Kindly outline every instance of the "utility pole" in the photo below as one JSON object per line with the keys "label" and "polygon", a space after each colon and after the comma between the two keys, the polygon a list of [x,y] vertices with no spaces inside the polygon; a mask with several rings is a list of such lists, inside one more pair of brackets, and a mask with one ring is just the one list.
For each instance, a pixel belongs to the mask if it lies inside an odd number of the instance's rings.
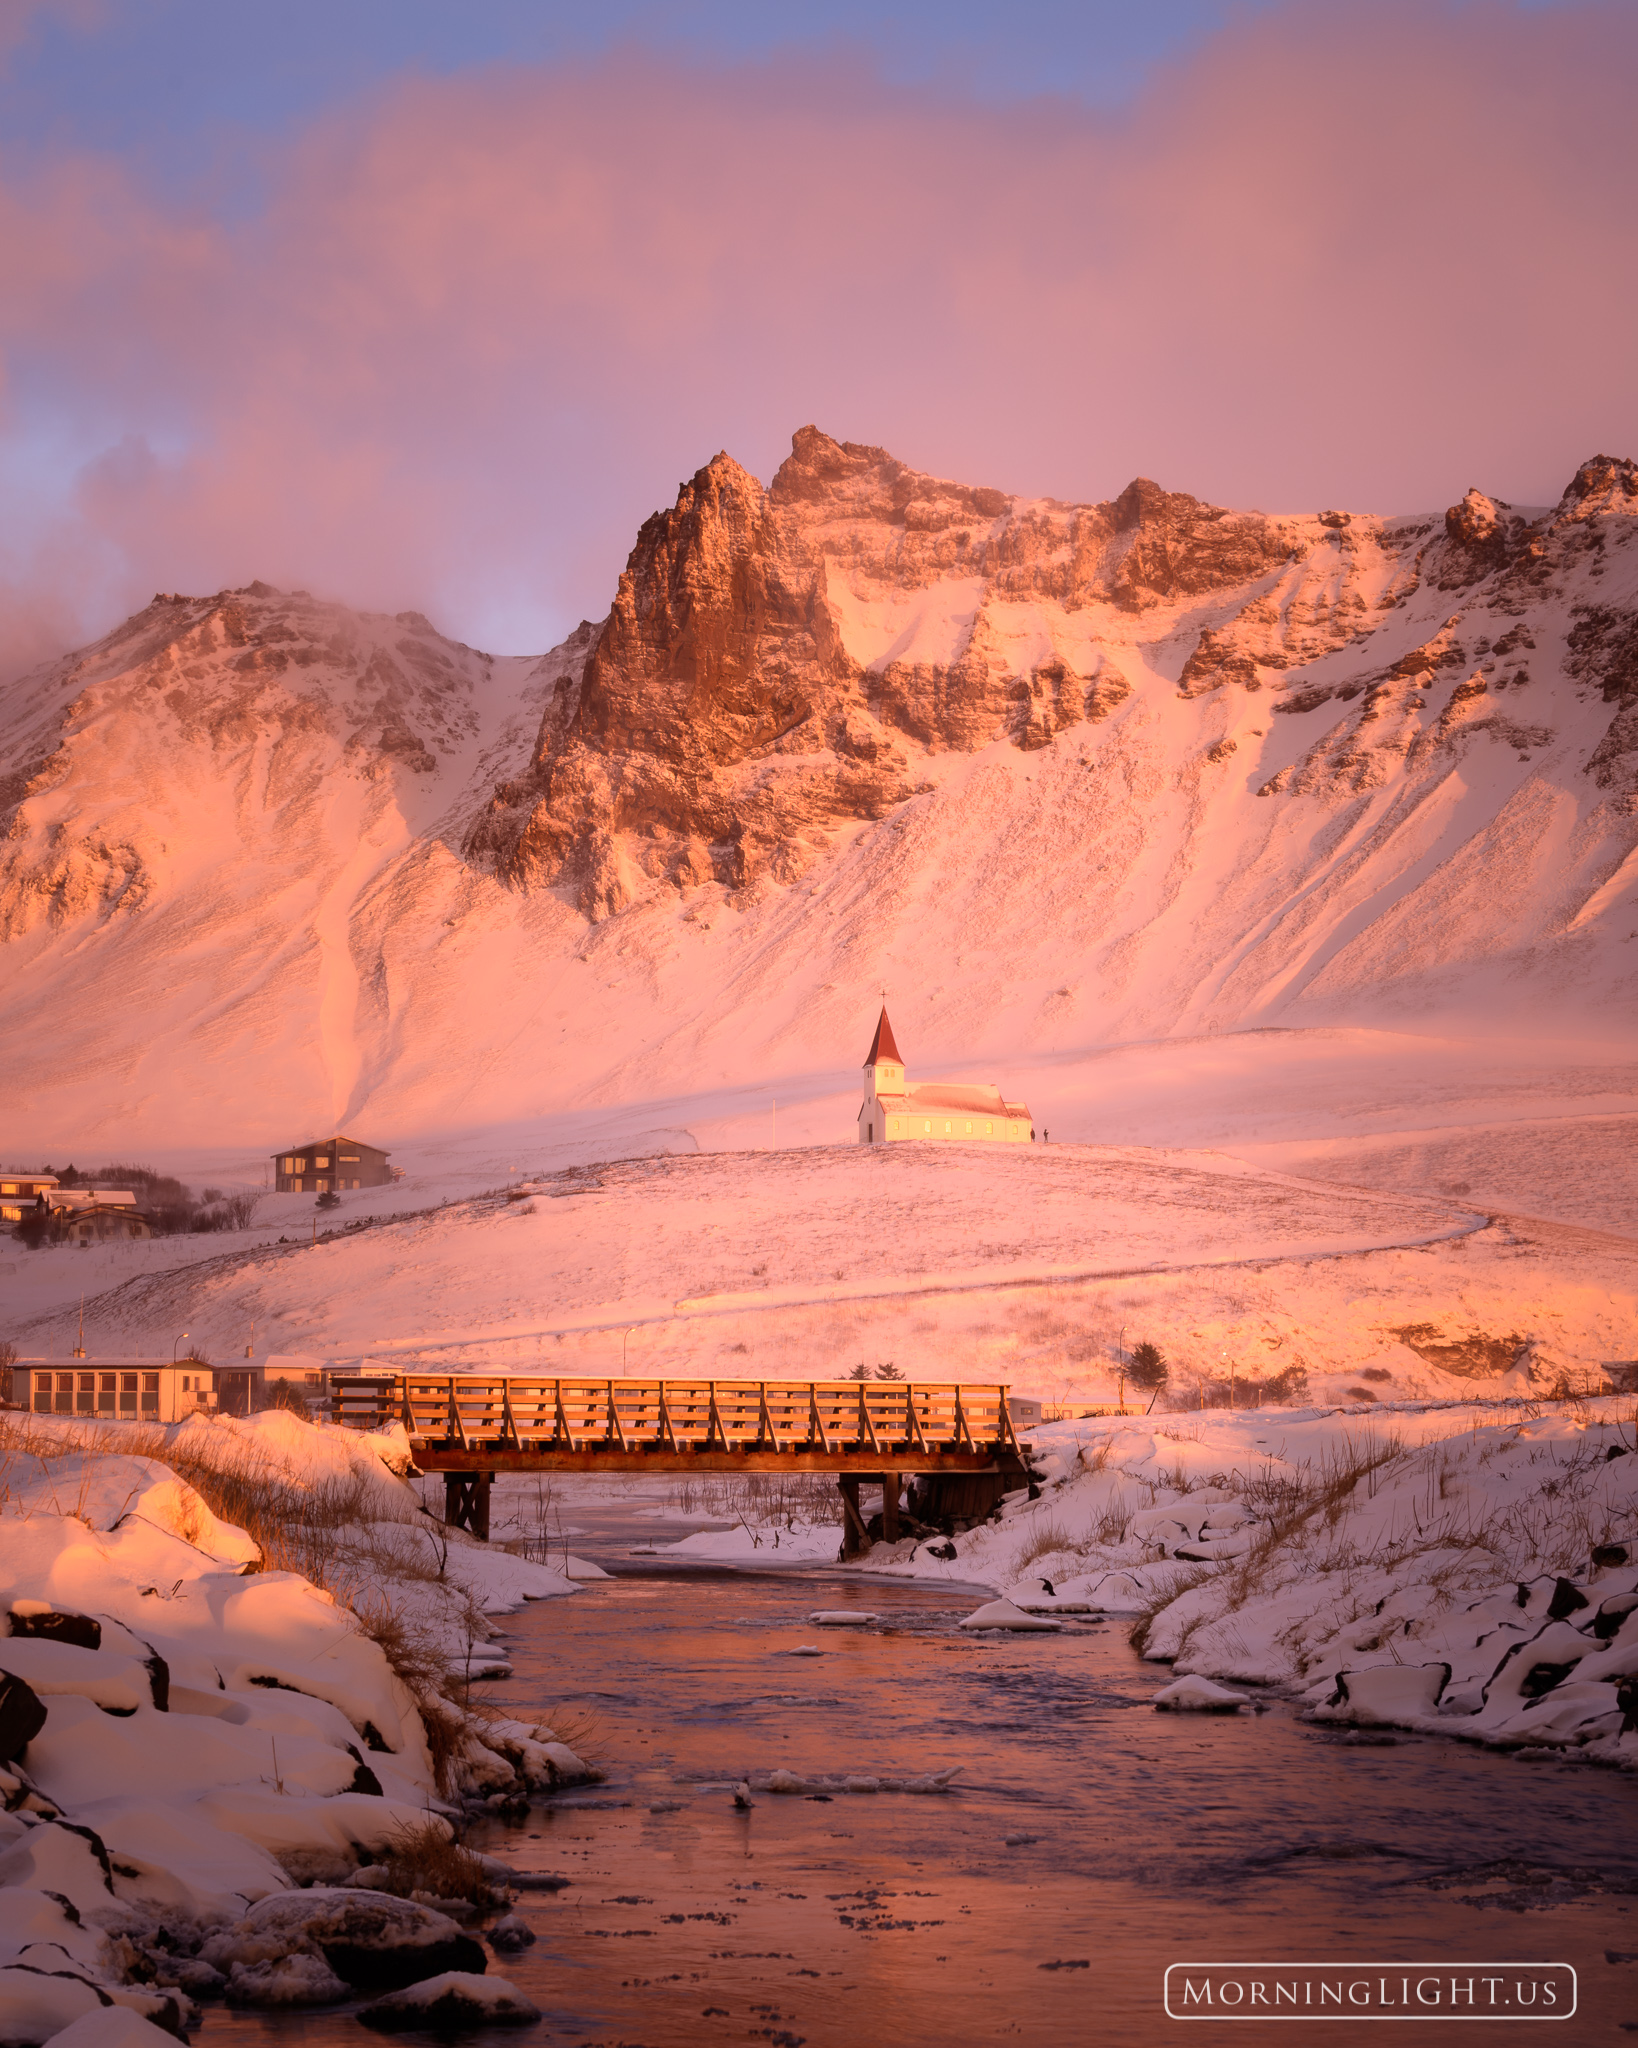
{"label": "utility pole", "polygon": [[772,1149],[777,1151],[777,1101],[774,1097],[772,1104]]}

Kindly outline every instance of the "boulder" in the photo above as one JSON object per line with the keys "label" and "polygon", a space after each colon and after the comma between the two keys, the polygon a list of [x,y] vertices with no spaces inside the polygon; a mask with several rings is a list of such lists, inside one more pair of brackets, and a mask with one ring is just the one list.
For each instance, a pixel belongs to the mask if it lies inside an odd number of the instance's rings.
{"label": "boulder", "polygon": [[1009,1600],[1003,1599],[985,1604],[958,1624],[964,1629],[980,1631],[995,1630],[1018,1632],[1061,1632],[1061,1624],[1057,1621],[1026,1613]]}
{"label": "boulder", "polygon": [[0,1672],[0,1763],[8,1763],[20,1758],[29,1743],[45,1725],[48,1711],[26,1681],[8,1672]]}
{"label": "boulder", "polygon": [[1153,1698],[1152,1704],[1157,1710],[1226,1713],[1238,1712],[1239,1707],[1250,1704],[1249,1696],[1232,1690],[1200,1676],[1186,1676],[1161,1689]]}
{"label": "boulder", "polygon": [[174,2048],[174,2037],[133,2011],[119,2006],[92,2009],[51,2038],[51,2048]]}
{"label": "boulder", "polygon": [[277,2008],[322,2006],[342,2002],[349,1996],[349,1986],[317,1955],[294,1953],[275,1959],[249,1964],[233,1962],[225,1991],[230,2004]]}
{"label": "boulder", "polygon": [[272,1894],[254,1904],[236,1928],[209,1938],[200,1953],[213,1967],[230,1971],[235,1963],[250,1968],[294,1955],[318,1957],[346,1983],[365,1990],[393,1990],[454,1970],[480,1975],[487,1969],[483,1948],[442,1911],[386,1893],[349,1887],[316,1887]]}
{"label": "boulder", "polygon": [[537,2024],[543,2015],[537,2007],[505,1979],[450,1972],[395,1992],[369,2005],[356,2015],[363,2025],[382,2032],[431,2031],[442,2033],[499,2025],[526,2026]]}
{"label": "boulder", "polygon": [[1317,1712],[1328,1718],[1359,1725],[1401,1724],[1435,1714],[1451,1675],[1451,1665],[1441,1662],[1414,1666],[1393,1664],[1337,1672],[1333,1698]]}

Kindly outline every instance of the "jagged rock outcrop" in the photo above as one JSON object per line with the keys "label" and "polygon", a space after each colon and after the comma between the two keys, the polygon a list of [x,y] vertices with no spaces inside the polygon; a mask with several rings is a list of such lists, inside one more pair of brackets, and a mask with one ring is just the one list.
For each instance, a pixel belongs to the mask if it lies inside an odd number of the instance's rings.
{"label": "jagged rock outcrop", "polygon": [[[528,773],[500,785],[467,850],[525,886],[570,881],[588,913],[614,913],[648,882],[794,880],[844,821],[880,818],[915,790],[906,747],[974,751],[1001,740],[1032,751],[1074,725],[1107,717],[1131,689],[1117,659],[1075,634],[1018,633],[1018,608],[1046,604],[1065,613],[1101,606],[1129,616],[1245,581],[1289,560],[1299,543],[1291,523],[1229,512],[1139,478],[1110,504],[1067,506],[947,483],[912,470],[879,448],[837,442],[808,426],[767,491],[724,452],[681,488],[675,507],[646,521],[580,679],[548,711]],[[886,602],[917,625],[897,634],[862,615]]]}

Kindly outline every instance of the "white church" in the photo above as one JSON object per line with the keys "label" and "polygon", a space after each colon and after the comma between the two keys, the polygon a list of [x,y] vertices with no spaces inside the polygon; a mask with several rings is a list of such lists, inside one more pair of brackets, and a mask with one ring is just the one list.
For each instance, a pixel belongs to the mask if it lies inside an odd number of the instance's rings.
{"label": "white church", "polygon": [[1030,1142],[1035,1136],[1028,1104],[1006,1100],[996,1087],[937,1082],[908,1085],[904,1067],[884,1005],[865,1064],[865,1095],[858,1119],[858,1141],[871,1145],[910,1140],[952,1142]]}

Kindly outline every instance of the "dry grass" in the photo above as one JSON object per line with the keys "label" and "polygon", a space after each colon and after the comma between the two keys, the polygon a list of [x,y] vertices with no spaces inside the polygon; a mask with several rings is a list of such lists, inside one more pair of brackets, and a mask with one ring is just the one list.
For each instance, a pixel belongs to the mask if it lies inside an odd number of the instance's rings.
{"label": "dry grass", "polygon": [[1157,1593],[1139,1612],[1129,1631],[1129,1642],[1140,1655],[1146,1652],[1151,1628],[1161,1612],[1184,1593],[1213,1576],[1212,1567],[1202,1566],[1192,1571],[1180,1574],[1169,1582],[1169,1589],[1163,1593]]}
{"label": "dry grass", "polygon": [[1072,1551],[1080,1551],[1085,1547],[1074,1543],[1065,1528],[1057,1522],[1045,1522],[1035,1531],[1024,1548],[1014,1560],[1013,1570],[1021,1570],[1042,1557]]}
{"label": "dry grass", "polygon": [[483,1912],[502,1905],[506,1896],[490,1882],[479,1859],[451,1838],[442,1825],[430,1819],[424,1823],[395,1830],[388,1852],[378,1859],[377,1888],[408,1898],[418,1892],[439,1899],[464,1899]]}

